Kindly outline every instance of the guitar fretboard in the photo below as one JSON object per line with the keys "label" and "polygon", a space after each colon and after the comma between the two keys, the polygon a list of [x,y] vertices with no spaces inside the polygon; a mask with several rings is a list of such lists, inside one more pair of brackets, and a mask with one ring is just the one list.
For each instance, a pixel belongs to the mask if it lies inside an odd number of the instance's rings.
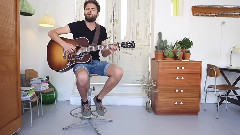
{"label": "guitar fretboard", "polygon": [[109,49],[111,48],[110,45],[98,45],[94,46],[82,47],[80,46],[82,45],[78,45],[76,46],[80,47],[77,51],[76,54],[78,55],[85,52],[96,51],[98,50]]}

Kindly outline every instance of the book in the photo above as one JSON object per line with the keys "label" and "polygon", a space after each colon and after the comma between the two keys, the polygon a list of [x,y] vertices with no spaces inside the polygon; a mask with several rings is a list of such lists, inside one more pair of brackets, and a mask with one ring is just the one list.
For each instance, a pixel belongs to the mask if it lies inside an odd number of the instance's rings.
{"label": "book", "polygon": [[32,89],[28,91],[21,91],[21,100],[23,101],[27,100],[31,100],[36,96],[35,91],[36,90]]}

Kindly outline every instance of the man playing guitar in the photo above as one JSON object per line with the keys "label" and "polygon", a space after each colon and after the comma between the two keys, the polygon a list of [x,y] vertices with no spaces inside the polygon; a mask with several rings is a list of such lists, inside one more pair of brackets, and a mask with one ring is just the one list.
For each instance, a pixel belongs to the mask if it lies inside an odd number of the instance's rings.
{"label": "man playing guitar", "polygon": [[[90,52],[92,59],[93,60],[89,63],[74,64],[73,71],[75,73],[77,81],[77,87],[81,97],[82,102],[82,106],[81,111],[82,115],[86,117],[91,117],[90,106],[88,103],[87,95],[89,88],[89,74],[96,74],[109,77],[105,84],[103,88],[98,95],[94,97],[94,101],[96,106],[96,110],[99,116],[104,116],[104,108],[102,105],[102,100],[106,94],[110,92],[119,82],[123,76],[123,72],[122,68],[108,62],[104,61],[100,61],[99,54],[100,50],[95,51]],[[98,2],[94,0],[87,0],[84,4],[84,12],[85,20],[70,23],[64,27],[60,27],[50,31],[48,34],[50,38],[56,42],[63,47],[64,51],[68,53],[73,53],[76,51],[76,47],[68,43],[61,39],[59,35],[64,34],[72,33],[74,39],[81,38],[79,37],[84,37],[88,39],[91,45],[96,36],[95,35],[98,24],[95,21],[99,14],[100,10],[100,6]],[[100,25],[100,33],[98,37],[97,36],[98,40],[96,44],[107,45],[106,42],[107,37],[106,28]],[[110,48],[101,50],[102,57],[106,57],[115,52],[119,47],[114,45]]]}

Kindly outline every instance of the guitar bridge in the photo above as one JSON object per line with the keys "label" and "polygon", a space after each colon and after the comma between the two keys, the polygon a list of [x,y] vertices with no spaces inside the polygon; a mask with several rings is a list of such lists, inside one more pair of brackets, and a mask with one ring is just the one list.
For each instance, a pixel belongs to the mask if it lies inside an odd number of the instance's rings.
{"label": "guitar bridge", "polygon": [[78,56],[77,54],[75,58],[77,59],[75,60],[81,60],[85,57],[84,53],[80,53]]}

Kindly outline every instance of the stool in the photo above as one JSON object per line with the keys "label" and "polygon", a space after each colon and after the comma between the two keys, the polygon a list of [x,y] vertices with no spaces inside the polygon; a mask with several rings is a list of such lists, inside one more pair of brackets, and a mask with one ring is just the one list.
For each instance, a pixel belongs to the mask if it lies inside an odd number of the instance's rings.
{"label": "stool", "polygon": [[[30,111],[30,120],[31,124],[30,127],[32,127],[32,102],[36,102],[37,100],[37,107],[39,105],[38,102],[38,98],[36,95],[34,98],[30,100],[26,100],[22,99],[21,102],[22,100],[22,112],[24,115],[24,110],[29,109]],[[25,102],[28,102],[29,104],[29,108],[25,108],[24,104],[25,106]],[[39,115],[39,106],[38,108],[38,117]]]}
{"label": "stool", "polygon": [[[36,91],[36,94],[37,92],[40,99],[40,104],[42,116],[43,116],[43,111],[42,100],[42,98],[43,100],[42,95],[53,95],[54,97],[55,103],[55,107],[57,110],[56,99],[56,94],[54,88],[48,88],[48,89],[40,91]],[[50,92],[53,91],[53,94],[48,94],[48,92]]]}
{"label": "stool", "polygon": [[[88,102],[91,108],[91,116],[87,118],[83,116],[82,117],[81,110],[81,106],[74,109],[70,111],[70,115],[74,117],[82,119],[81,120],[81,121],[70,125],[62,129],[62,130],[66,130],[74,128],[80,128],[86,125],[87,124],[91,126],[95,131],[97,135],[101,135],[101,133],[100,133],[95,125],[98,124],[106,123],[108,122],[112,122],[113,120],[102,119],[98,118],[99,116],[96,111],[94,106],[96,105],[91,105],[91,95],[92,91],[95,91],[95,87],[91,88],[90,88],[87,95]],[[91,74],[89,78],[89,79],[93,76],[98,76],[95,74]],[[104,111],[106,112],[106,108]],[[89,82],[90,83],[90,79]],[[88,85],[90,86],[90,84]]]}

